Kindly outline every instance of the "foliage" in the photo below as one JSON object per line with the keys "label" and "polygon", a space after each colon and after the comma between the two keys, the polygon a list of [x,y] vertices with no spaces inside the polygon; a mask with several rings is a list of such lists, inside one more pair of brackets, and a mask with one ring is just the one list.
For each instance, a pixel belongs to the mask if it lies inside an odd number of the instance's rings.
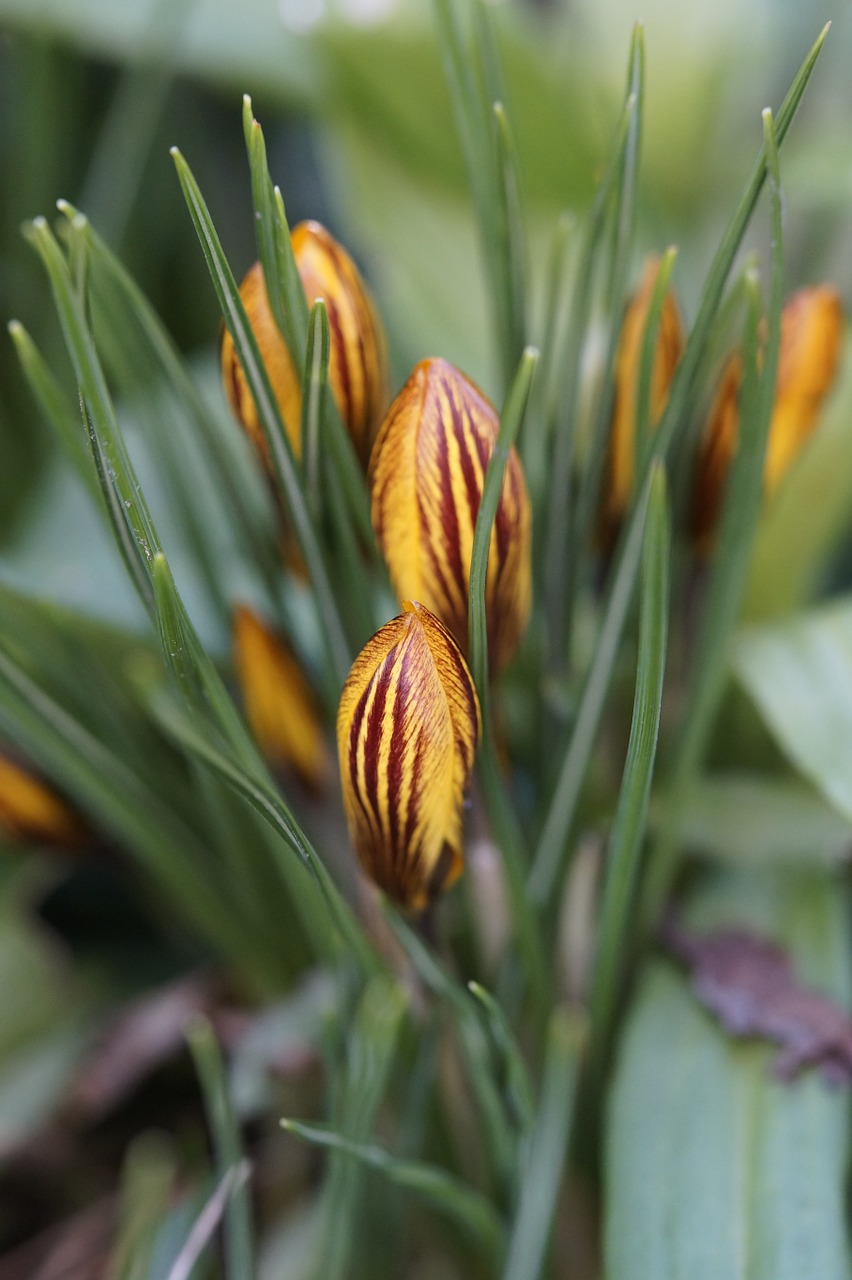
{"label": "foliage", "polygon": [[[771,1080],[763,1046],[734,1044],[694,1003],[683,975],[656,954],[655,927],[674,901],[695,928],[744,924],[782,942],[804,980],[848,1002],[847,852],[852,821],[849,603],[843,597],[791,619],[825,579],[846,517],[832,500],[814,532],[792,498],[849,459],[842,383],[825,432],[769,510],[761,504],[789,272],[781,199],[787,140],[826,36],[813,45],[776,112],[764,110],[753,162],[691,304],[692,323],[660,415],[651,412],[654,363],[665,297],[681,266],[694,282],[708,231],[663,258],[637,350],[633,489],[608,545],[599,527],[625,308],[637,275],[637,243],[664,249],[645,188],[663,168],[648,123],[644,31],[635,27],[609,147],[585,121],[581,96],[523,28],[479,0],[440,0],[367,38],[332,22],[289,40],[278,59],[262,5],[203,34],[206,5],[132,26],[130,6],[0,3],[0,14],[121,51],[172,48],[175,63],[326,114],[354,172],[355,226],[380,213],[369,260],[389,316],[395,390],[418,343],[440,333],[441,354],[482,379],[498,403],[464,572],[467,633],[451,636],[428,614],[429,643],[447,646],[438,682],[464,667],[482,727],[460,884],[414,916],[448,874],[432,875],[455,836],[442,838],[415,892],[380,896],[356,870],[336,781],[319,763],[309,779],[264,760],[233,658],[233,612],[250,606],[296,659],[327,741],[350,666],[364,647],[377,671],[386,654],[374,632],[398,611],[370,519],[370,492],[334,391],[334,300],[306,298],[291,240],[287,180],[246,96],[242,122],[251,200],[245,203],[273,314],[297,378],[302,418],[290,433],[229,246],[232,205],[191,130],[170,153],[187,212],[173,250],[212,343],[215,299],[256,411],[257,449],[228,412],[211,355],[186,359],[157,311],[122,261],[138,211],[109,214],[93,170],[91,206],[60,201],[56,225],[37,215],[23,231],[49,285],[65,355],[42,315],[9,324],[15,355],[53,445],[35,511],[4,557],[0,602],[0,744],[74,805],[89,831],[86,852],[2,844],[0,942],[11,995],[0,1002],[0,1159],[7,1177],[50,1124],[76,1141],[112,1114],[124,1167],[114,1193],[115,1149],[86,1170],[95,1188],[109,1188],[108,1273],[114,1277],[504,1275],[508,1280],[595,1275],[598,1205],[606,1276],[850,1274],[844,1198],[849,1101],[811,1073],[792,1085]],[[531,623],[505,672],[489,653],[489,570],[517,456],[525,467],[533,514]],[[689,541],[692,473],[707,397],[730,346],[741,349],[740,439],[709,561]],[[138,110],[159,75],[160,94],[115,185],[137,184],[169,97],[170,72],[127,71],[101,135],[103,174],[132,140]],[[425,115],[408,107],[441,61],[448,89]],[[120,944],[74,923],[81,900],[101,926],[115,907]],[[126,1103],[152,1068],[160,1071],[141,1126]],[[42,1226],[21,1208],[0,1230],[16,1243]],[[684,185],[684,210],[712,180],[710,157]],[[148,1067],[133,1046],[151,1027],[163,1041]],[[184,1030],[203,1095],[177,1065]],[[540,68],[543,106],[514,91]],[[446,168],[440,136],[454,119],[460,145]],[[362,760],[362,791],[345,783],[350,826],[368,788]],[[770,244],[762,259],[742,253],[748,238]],[[794,573],[772,557],[795,544]],[[563,144],[540,124],[565,119]],[[422,248],[424,209],[438,224]],[[75,1188],[56,1212],[81,1208]],[[380,146],[371,124],[393,122]]]}

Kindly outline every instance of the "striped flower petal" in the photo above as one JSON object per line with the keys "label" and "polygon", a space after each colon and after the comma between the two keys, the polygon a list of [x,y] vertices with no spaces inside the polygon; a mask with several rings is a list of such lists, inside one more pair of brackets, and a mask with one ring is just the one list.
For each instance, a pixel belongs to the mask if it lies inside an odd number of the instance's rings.
{"label": "striped flower petal", "polygon": [[325,739],[309,688],[297,663],[285,647],[254,613],[246,607],[239,607],[234,614],[234,661],[247,719],[257,742],[268,761],[276,768],[293,768],[308,785],[318,789],[327,774]]}
{"label": "striped flower petal", "polygon": [[[292,232],[293,253],[309,305],[322,296],[327,306],[330,335],[330,383],[338,409],[365,467],[387,402],[387,370],[383,330],[364,282],[350,256],[317,221],[300,223]],[[300,457],[301,372],[297,372],[271,312],[260,262],[253,264],[240,286],[241,297],[263,358],[293,451]],[[221,360],[224,389],[232,410],[263,459],[268,456],[256,408],[230,335],[226,330],[222,339]]]}
{"label": "striped flower petal", "polygon": [[473,682],[459,647],[443,624],[423,605],[406,601],[403,613],[380,629],[357,657],[343,689],[338,713],[337,732],[343,798],[351,839],[365,873],[393,899],[412,911],[421,911],[440,890],[449,886],[463,869],[461,817],[464,794],[469,782],[480,731],[479,706]]}
{"label": "striped flower petal", "polygon": [[[781,319],[781,341],[775,399],[769,431],[764,472],[764,492],[768,495],[774,492],[816,425],[822,405],[836,377],[842,344],[843,318],[841,300],[835,288],[825,285],[798,290],[785,304]],[[727,361],[704,428],[698,458],[692,510],[692,530],[698,551],[707,553],[712,544],[727,479],[739,440],[739,398],[743,377],[742,358],[735,351]]]}
{"label": "striped flower petal", "polygon": [[[493,406],[470,380],[443,359],[430,359],[418,364],[390,409],[377,438],[370,465],[373,526],[399,599],[418,598],[447,624],[464,650],[467,644],[467,604],[473,536],[484,484],[484,475],[497,438],[499,422]],[[509,459],[491,541],[486,591],[486,605],[490,658],[496,670],[505,665],[514,653],[529,616],[531,592],[531,509],[520,459],[513,448]]]}

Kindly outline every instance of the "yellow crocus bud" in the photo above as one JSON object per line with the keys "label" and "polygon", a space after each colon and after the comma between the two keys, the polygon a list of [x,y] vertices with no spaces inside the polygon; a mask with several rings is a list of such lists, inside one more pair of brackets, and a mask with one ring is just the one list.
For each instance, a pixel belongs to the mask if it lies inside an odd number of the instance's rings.
{"label": "yellow crocus bud", "polygon": [[[468,592],[473,538],[487,466],[498,435],[498,416],[492,405],[473,383],[444,359],[429,359],[418,364],[391,407],[380,430],[370,462],[372,523],[398,598],[418,598],[448,626],[464,650],[467,646]],[[486,607],[490,660],[496,670],[512,657],[528,619],[531,596],[531,508],[520,458],[513,448],[508,462],[491,541],[486,588]]]}
{"label": "yellow crocus bud", "polygon": [[[836,376],[842,343],[843,317],[841,300],[835,288],[825,285],[798,290],[785,304],[781,318],[781,336],[775,398],[770,424],[764,470],[764,493],[772,494],[816,425],[819,412]],[[735,352],[727,360],[701,437],[692,510],[692,530],[698,550],[706,553],[711,547],[726,482],[739,441],[739,400],[743,377],[742,358]]]}
{"label": "yellow crocus bud", "polygon": [[267,760],[275,768],[292,767],[312,788],[319,788],[326,778],[328,765],[324,736],[309,688],[295,660],[281,642],[249,608],[239,606],[234,613],[234,662],[247,719],[256,740]]}
{"label": "yellow crocus bud", "polygon": [[[622,323],[615,365],[615,391],[599,522],[601,543],[608,548],[613,544],[632,496],[636,463],[636,411],[639,375],[644,333],[660,267],[660,258],[652,257],[647,261],[638,287],[628,302]],[[651,377],[648,423],[652,429],[657,426],[667,403],[670,385],[684,346],[683,325],[674,292],[669,289],[664,298],[656,339]]]}
{"label": "yellow crocus bud", "polygon": [[[330,339],[329,379],[335,402],[364,467],[387,402],[387,373],[384,333],[366,286],[351,257],[319,223],[311,221],[298,224],[291,233],[294,256],[309,305],[323,297],[328,313]],[[301,371],[297,371],[272,313],[260,263],[253,264],[240,285],[240,294],[268,374],[294,454],[300,457]],[[230,406],[263,459],[267,459],[267,450],[256,407],[228,330],[224,331],[221,352],[223,384]]]}
{"label": "yellow crocus bud", "polygon": [[461,812],[480,734],[480,710],[474,684],[461,651],[447,628],[425,606],[406,600],[403,613],[381,628],[357,657],[343,689],[336,723],[343,799],[351,839],[365,873],[393,899],[411,911],[421,911],[438,892],[453,883],[463,869]]}
{"label": "yellow crocus bud", "polygon": [[0,843],[4,835],[10,840],[36,844],[47,844],[70,848],[80,845],[86,839],[86,828],[79,816],[49,787],[30,772],[7,757],[0,755]]}

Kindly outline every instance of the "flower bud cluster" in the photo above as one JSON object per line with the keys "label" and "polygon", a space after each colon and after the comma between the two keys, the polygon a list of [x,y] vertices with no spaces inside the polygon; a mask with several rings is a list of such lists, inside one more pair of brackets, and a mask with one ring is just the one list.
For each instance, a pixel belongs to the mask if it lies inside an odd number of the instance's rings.
{"label": "flower bud cluster", "polygon": [[[478,698],[466,662],[470,568],[474,533],[488,463],[497,441],[499,422],[495,408],[469,379],[443,359],[424,360],[416,367],[385,416],[385,343],[373,306],[351,258],[318,223],[297,226],[292,237],[294,256],[308,300],[326,299],[330,332],[330,382],[339,412],[369,477],[373,527],[403,611],[376,634],[358,657],[344,686],[338,718],[338,742],[345,812],[353,844],[366,873],[393,898],[414,911],[424,907],[437,890],[452,883],[462,868],[461,813],[480,730]],[[319,770],[318,729],[288,659],[253,615],[243,609],[236,618],[235,651],[247,716],[268,758],[293,765],[310,780]],[[486,584],[486,611],[491,665],[498,671],[510,661],[528,620],[531,592],[531,507],[519,457],[511,450],[492,535]],[[241,284],[241,293],[295,456],[300,455],[300,379],[270,307],[261,268],[255,263]],[[233,410],[264,462],[269,460],[257,412],[229,334],[222,342],[223,385]]]}

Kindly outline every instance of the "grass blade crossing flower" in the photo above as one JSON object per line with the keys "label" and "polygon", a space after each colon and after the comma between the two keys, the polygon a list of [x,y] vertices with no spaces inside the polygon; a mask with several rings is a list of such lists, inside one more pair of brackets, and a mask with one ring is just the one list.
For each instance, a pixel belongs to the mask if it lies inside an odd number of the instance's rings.
{"label": "grass blade crossing flower", "polygon": [[[370,465],[373,525],[399,598],[419,598],[446,623],[460,644],[466,648],[468,631],[468,594],[473,539],[488,463],[497,441],[500,421],[492,405],[473,383],[444,359],[429,359],[418,364],[391,407],[378,436]],[[531,589],[531,511],[523,470],[517,453],[512,447],[492,533],[486,587],[486,611],[491,666],[498,671],[513,655],[529,616]]]}
{"label": "grass blade crossing flower", "polygon": [[[330,380],[335,402],[362,462],[365,466],[387,402],[387,374],[384,332],[371,299],[352,258],[318,222],[311,221],[298,224],[292,232],[293,254],[309,304],[323,297],[328,313],[330,333]],[[301,381],[271,308],[260,262],[250,268],[240,286],[241,297],[269,375],[294,454],[301,455]],[[229,332],[224,332],[221,353],[223,383],[231,408],[262,458],[267,452],[254,401]]]}
{"label": "grass blade crossing flower", "polygon": [[[833,287],[825,285],[799,290],[788,299],[781,316],[781,343],[775,395],[764,467],[764,494],[773,493],[816,425],[821,407],[833,384],[840,359],[843,328],[841,297]],[[708,551],[712,545],[726,483],[739,442],[740,396],[744,377],[741,353],[735,351],[726,362],[705,426],[699,452],[692,509],[693,532],[699,551]]]}
{"label": "grass blade crossing flower", "polygon": [[[637,401],[644,334],[648,324],[661,264],[659,257],[647,260],[639,285],[626,306],[619,340],[615,369],[615,390],[600,517],[600,534],[605,547],[613,545],[624,514],[631,502],[636,470]],[[674,292],[668,288],[663,299],[654,347],[649,393],[648,426],[655,428],[666,406],[670,384],[684,347],[684,329]]]}
{"label": "grass blade crossing flower", "polygon": [[423,909],[437,892],[449,886],[463,870],[461,811],[480,734],[480,712],[474,685],[461,651],[444,625],[421,604],[405,601],[403,613],[382,627],[359,654],[344,686],[338,714],[337,731],[344,804],[352,841],[365,872],[394,900],[415,911]]}

